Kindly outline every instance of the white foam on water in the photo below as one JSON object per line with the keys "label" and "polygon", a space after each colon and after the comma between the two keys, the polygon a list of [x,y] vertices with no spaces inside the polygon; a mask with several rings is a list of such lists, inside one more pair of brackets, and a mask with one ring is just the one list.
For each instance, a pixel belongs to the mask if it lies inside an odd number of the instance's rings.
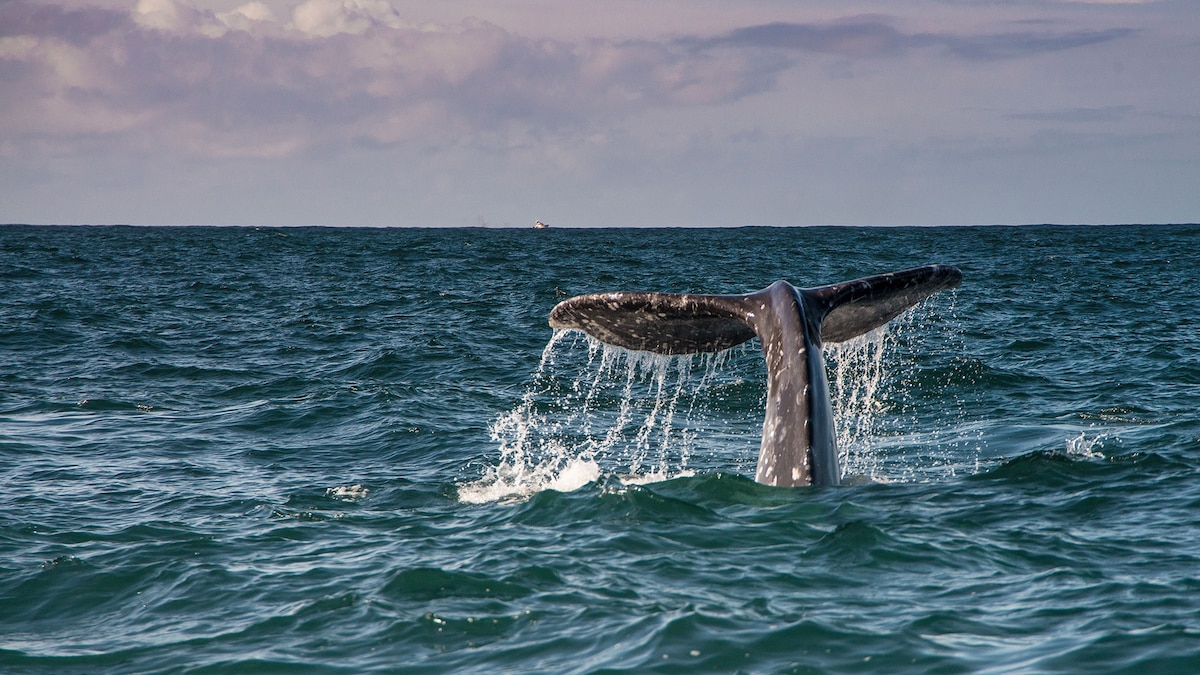
{"label": "white foam on water", "polygon": [[644,485],[682,477],[691,477],[695,475],[694,470],[682,469],[674,473],[670,473],[655,471],[639,475],[635,474],[617,476],[621,483],[627,485]]}
{"label": "white foam on water", "polygon": [[571,492],[600,479],[601,471],[596,461],[576,457],[561,463],[549,462],[542,464],[523,465],[504,462],[487,470],[481,479],[458,485],[459,500],[466,503],[483,503],[521,500],[544,490]]}
{"label": "white foam on water", "polygon": [[1104,455],[1095,449],[1107,435],[1102,433],[1088,439],[1085,432],[1080,432],[1079,436],[1066,439],[1065,444],[1065,454],[1071,457],[1077,457],[1087,459],[1103,459]]}
{"label": "white foam on water", "polygon": [[353,484],[355,485],[342,486],[327,488],[325,492],[325,496],[335,499],[352,502],[364,499],[370,491],[368,488],[360,484]]}

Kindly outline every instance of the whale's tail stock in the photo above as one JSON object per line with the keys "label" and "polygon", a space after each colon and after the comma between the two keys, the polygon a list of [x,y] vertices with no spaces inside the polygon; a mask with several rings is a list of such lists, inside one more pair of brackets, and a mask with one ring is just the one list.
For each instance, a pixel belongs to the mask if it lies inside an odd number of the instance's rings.
{"label": "whale's tail stock", "polygon": [[758,337],[762,343],[768,371],[768,395],[756,481],[773,485],[836,484],[840,479],[831,406],[821,350],[823,344],[848,340],[877,328],[933,294],[959,285],[963,276],[955,266],[931,265],[814,288],[798,289],[781,280],[762,290],[744,295],[714,295],[625,292],[590,294],[570,298],[553,308],[548,322],[556,328],[581,330],[601,342],[629,349],[670,355],[721,351]]}

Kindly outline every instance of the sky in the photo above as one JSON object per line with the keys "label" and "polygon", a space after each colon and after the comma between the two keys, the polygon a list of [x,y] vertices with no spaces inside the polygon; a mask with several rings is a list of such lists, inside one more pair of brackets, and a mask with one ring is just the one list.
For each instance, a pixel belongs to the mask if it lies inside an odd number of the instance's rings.
{"label": "sky", "polygon": [[1195,0],[438,0],[0,0],[0,223],[530,227],[537,219],[558,227],[1025,224],[1200,222],[1200,3]]}

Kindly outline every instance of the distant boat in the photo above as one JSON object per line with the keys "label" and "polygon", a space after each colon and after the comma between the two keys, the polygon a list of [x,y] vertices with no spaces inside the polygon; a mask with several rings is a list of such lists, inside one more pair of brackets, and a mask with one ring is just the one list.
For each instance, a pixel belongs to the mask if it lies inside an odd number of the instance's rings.
{"label": "distant boat", "polygon": [[533,229],[548,229],[549,225],[546,224],[539,220],[536,220]]}

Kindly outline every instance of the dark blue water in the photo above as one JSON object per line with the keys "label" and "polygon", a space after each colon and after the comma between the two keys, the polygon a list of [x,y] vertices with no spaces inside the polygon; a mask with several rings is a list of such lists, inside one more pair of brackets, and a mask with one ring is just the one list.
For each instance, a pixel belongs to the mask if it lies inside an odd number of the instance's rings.
{"label": "dark blue water", "polygon": [[[1200,227],[1141,227],[657,230],[434,230],[0,227],[0,672],[12,672],[905,672],[1194,672],[1200,669],[1200,381]],[[780,279],[813,286],[933,262],[960,265],[966,280],[888,328],[830,353],[848,481],[835,488],[768,488],[752,482],[764,393],[761,359],[754,344],[714,358],[649,359],[602,349],[571,333],[552,341],[546,318],[553,304],[573,294],[611,290],[746,292]]]}

